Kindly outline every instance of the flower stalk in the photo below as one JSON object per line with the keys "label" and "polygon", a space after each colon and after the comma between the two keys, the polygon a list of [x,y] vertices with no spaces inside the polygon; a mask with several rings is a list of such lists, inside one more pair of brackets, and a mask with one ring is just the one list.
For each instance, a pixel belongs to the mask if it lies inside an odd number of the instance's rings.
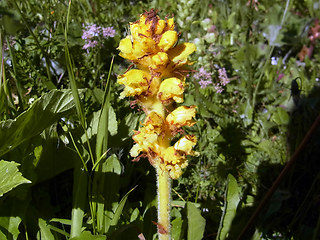
{"label": "flower stalk", "polygon": [[[177,44],[179,35],[174,29],[174,18],[160,19],[155,10],[151,9],[140,15],[140,19],[130,25],[130,35],[120,41],[119,48],[120,56],[132,62],[137,68],[128,70],[123,74],[118,76],[118,83],[125,86],[120,95],[121,98],[128,97],[134,97],[135,101],[145,112],[146,118],[137,131],[133,134],[134,145],[130,151],[130,155],[136,159],[132,161],[139,161],[140,157],[147,157],[151,165],[156,168],[157,176],[158,198],[158,220],[157,224],[159,240],[171,240],[170,225],[171,191],[171,180],[179,178],[182,174],[182,170],[188,165],[186,156],[197,154],[192,150],[197,140],[194,135],[184,135],[182,127],[191,126],[195,123],[193,119],[196,113],[195,106],[180,106],[176,108],[177,104],[184,102],[183,94],[186,84],[187,66],[192,64],[188,59],[189,55],[195,51],[195,45],[191,43],[183,43]],[[178,136],[182,137],[172,145],[170,144]]]}

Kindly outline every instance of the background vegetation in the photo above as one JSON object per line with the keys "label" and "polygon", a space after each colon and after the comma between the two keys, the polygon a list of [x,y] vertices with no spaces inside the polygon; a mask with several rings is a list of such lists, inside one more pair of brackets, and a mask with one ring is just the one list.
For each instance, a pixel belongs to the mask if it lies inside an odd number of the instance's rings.
{"label": "background vegetation", "polygon": [[[197,123],[188,132],[196,135],[199,140],[196,149],[201,155],[189,159],[189,166],[181,178],[173,183],[172,233],[174,239],[237,239],[248,220],[278,176],[320,112],[319,54],[320,40],[320,2],[315,0],[292,1],[242,0],[158,1],[94,0],[75,0],[71,2],[59,0],[2,0],[0,4],[0,45],[1,49],[0,116],[0,239],[144,239],[156,239],[156,194],[154,170],[145,158],[133,163],[128,153],[132,145],[131,135],[143,119],[141,111],[128,101],[118,99],[121,88],[116,82],[116,76],[125,72],[130,64],[117,55],[118,42],[129,33],[128,23],[135,21],[144,10],[156,8],[162,18],[174,15],[181,41],[194,42],[197,46],[197,52],[191,56],[194,63],[189,77],[185,105],[198,105]],[[320,133],[318,128],[315,133],[256,220],[250,227],[243,239],[320,239],[319,182]]]}

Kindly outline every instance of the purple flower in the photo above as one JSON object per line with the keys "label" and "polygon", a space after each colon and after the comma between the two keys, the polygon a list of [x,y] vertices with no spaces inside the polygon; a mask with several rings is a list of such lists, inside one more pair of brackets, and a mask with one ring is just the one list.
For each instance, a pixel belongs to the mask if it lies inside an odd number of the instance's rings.
{"label": "purple flower", "polygon": [[95,24],[90,25],[86,26],[85,30],[83,32],[82,39],[87,40],[89,40],[95,37],[98,37],[100,35],[101,27],[97,27],[97,25]]}
{"label": "purple flower", "polygon": [[97,44],[99,44],[97,40],[92,40],[94,41],[90,41],[83,46],[83,49],[93,48],[97,46],[99,45]]}
{"label": "purple flower", "polygon": [[209,85],[212,84],[212,79],[211,81],[212,75],[212,73],[205,71],[205,70],[202,66],[196,74],[194,74],[194,78],[197,79],[199,84],[201,88],[205,88]]}
{"label": "purple flower", "polygon": [[103,37],[107,38],[111,37],[113,38],[115,36],[116,32],[114,28],[112,27],[105,27],[107,28],[102,28],[102,31]]}
{"label": "purple flower", "polygon": [[196,74],[194,74],[194,77],[198,80],[202,80],[200,79],[207,80],[211,80],[212,76],[212,73],[205,71],[205,70],[202,66]]}
{"label": "purple flower", "polygon": [[199,84],[201,88],[205,88],[209,85],[213,83],[212,82],[211,80],[201,80],[200,79]]}
{"label": "purple flower", "polygon": [[220,84],[221,83],[218,83],[214,85],[214,87],[217,93],[221,93],[225,90],[224,89]]}
{"label": "purple flower", "polygon": [[218,70],[219,76],[218,75],[220,82],[223,86],[226,86],[230,81],[227,76],[227,74],[225,68],[221,68]]}
{"label": "purple flower", "polygon": [[281,80],[285,75],[286,74],[280,73],[277,78],[277,82]]}
{"label": "purple flower", "polygon": [[113,27],[108,27],[104,28],[96,25],[97,24],[93,24],[85,27],[84,31],[83,29],[82,39],[86,40],[85,41],[85,45],[84,43],[83,49],[87,49],[86,50],[90,48],[100,47],[103,45],[102,42],[103,38],[115,37],[116,32]]}

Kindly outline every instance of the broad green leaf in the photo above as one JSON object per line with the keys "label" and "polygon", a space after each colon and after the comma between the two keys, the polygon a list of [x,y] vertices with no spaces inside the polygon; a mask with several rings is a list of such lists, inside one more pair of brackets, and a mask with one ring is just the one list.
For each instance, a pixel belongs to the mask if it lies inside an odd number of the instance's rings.
{"label": "broad green leaf", "polygon": [[76,237],[70,238],[70,240],[106,240],[106,236],[100,235],[92,235],[89,231],[85,231],[81,233],[80,236]]}
{"label": "broad green leaf", "polygon": [[227,238],[234,216],[235,218],[237,207],[240,201],[239,194],[239,190],[237,182],[235,178],[230,174],[228,176],[228,184],[226,193],[226,197],[224,209],[219,228],[218,234],[216,239],[219,240],[223,240]]}
{"label": "broad green leaf", "polygon": [[[24,190],[20,191],[16,191],[15,194],[9,195],[4,197],[0,199],[0,240],[16,240],[20,234],[20,226],[21,222],[26,216],[26,210],[28,209],[29,205],[31,199],[27,198],[27,199],[22,196],[25,191]],[[35,225],[37,222],[35,220]]]}
{"label": "broad green leaf", "polygon": [[188,228],[188,240],[201,240],[203,237],[205,226],[206,221],[205,220],[201,215],[201,213],[199,209],[192,203],[191,202],[187,202],[187,208]]}
{"label": "broad green leaf", "polygon": [[50,230],[50,228],[47,224],[45,220],[40,218],[38,221],[39,226],[40,230],[40,236],[39,240],[43,239],[50,240],[54,240],[54,237]]}
{"label": "broad green leaf", "polygon": [[172,226],[171,230],[172,232],[172,239],[177,240],[184,239],[182,238],[183,236],[183,220],[180,218],[175,218],[172,222]]}
{"label": "broad green leaf", "polygon": [[[17,216],[1,216],[0,219],[0,238],[1,240],[5,240],[18,239],[18,236],[20,232],[19,230],[19,226],[21,222],[21,218]],[[6,231],[3,231],[4,230]]]}
{"label": "broad green leaf", "polygon": [[19,164],[14,162],[9,162],[2,160],[0,162],[0,198],[4,194],[8,192],[21,184],[28,183],[32,183],[28,179],[24,178],[17,167],[21,164]]}
{"label": "broad green leaf", "polygon": [[0,122],[0,156],[13,149],[23,142],[29,139],[34,136],[39,134],[45,129],[57,121],[62,117],[66,116],[71,113],[74,109],[75,104],[74,103],[71,91],[69,90],[62,91],[60,90],[53,90],[48,93],[44,95],[39,99],[35,101],[33,105],[27,110],[21,114],[15,119],[11,119],[4,121]]}

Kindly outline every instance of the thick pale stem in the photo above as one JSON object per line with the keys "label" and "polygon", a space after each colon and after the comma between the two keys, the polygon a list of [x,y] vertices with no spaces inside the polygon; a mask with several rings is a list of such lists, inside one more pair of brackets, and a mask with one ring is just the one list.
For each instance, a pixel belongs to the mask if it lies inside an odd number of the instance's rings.
{"label": "thick pale stem", "polygon": [[171,180],[167,171],[165,171],[161,170],[160,165],[156,166],[157,175],[158,197],[158,232],[159,240],[171,240],[171,234],[170,217],[171,201]]}

